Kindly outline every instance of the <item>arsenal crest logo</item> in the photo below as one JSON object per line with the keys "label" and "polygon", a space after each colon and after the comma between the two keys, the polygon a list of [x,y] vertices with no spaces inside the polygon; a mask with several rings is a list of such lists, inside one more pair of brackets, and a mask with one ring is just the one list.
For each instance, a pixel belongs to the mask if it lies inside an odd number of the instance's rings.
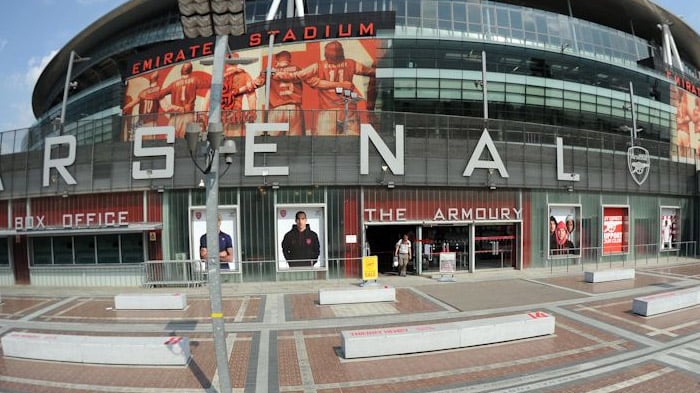
{"label": "arsenal crest logo", "polygon": [[628,149],[627,155],[628,169],[634,181],[640,186],[646,181],[650,171],[650,158],[648,150],[640,146],[633,146]]}
{"label": "arsenal crest logo", "polygon": [[202,213],[200,211],[196,211],[195,214],[195,218],[198,220],[200,220],[202,216]]}

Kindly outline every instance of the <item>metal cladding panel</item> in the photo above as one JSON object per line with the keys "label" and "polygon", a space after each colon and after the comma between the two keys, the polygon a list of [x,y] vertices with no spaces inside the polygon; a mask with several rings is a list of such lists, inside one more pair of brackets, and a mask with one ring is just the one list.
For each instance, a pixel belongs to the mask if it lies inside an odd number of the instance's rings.
{"label": "metal cladding panel", "polygon": [[7,201],[0,201],[0,228],[9,228],[9,224],[8,221],[9,217],[8,212],[8,206],[9,202]]}

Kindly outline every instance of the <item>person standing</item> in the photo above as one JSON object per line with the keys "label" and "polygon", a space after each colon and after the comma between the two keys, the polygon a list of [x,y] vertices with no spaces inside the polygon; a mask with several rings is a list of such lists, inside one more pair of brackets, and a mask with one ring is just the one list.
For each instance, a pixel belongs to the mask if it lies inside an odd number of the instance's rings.
{"label": "person standing", "polygon": [[[229,263],[233,261],[233,245],[231,236],[221,230],[221,216],[218,219],[218,226],[219,230],[218,234],[219,242],[219,247],[220,269],[229,269]],[[200,258],[207,261],[208,257],[207,242],[206,233],[200,237]]]}
{"label": "person standing", "polygon": [[398,257],[399,263],[399,272],[400,276],[406,276],[406,272],[407,266],[411,258],[412,254],[411,243],[409,239],[407,234],[403,234],[402,239],[396,243],[395,248],[394,256]]}
{"label": "person standing", "polygon": [[313,267],[320,253],[320,245],[317,234],[313,231],[307,223],[306,213],[303,211],[298,211],[295,216],[295,222],[290,231],[285,234],[282,243],[282,250],[289,267]]}

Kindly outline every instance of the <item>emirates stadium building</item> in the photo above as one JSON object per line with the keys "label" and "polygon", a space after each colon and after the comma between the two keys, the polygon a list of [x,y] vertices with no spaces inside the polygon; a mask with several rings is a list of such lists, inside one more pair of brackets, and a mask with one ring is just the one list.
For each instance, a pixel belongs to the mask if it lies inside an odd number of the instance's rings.
{"label": "emirates stadium building", "polygon": [[[632,265],[695,257],[698,228],[698,149],[700,134],[700,37],[681,19],[649,0],[572,1],[536,0],[367,0],[245,1],[237,12],[245,21],[244,35],[229,35],[224,66],[217,67],[218,36],[192,38],[182,29],[187,16],[176,0],[131,0],[95,21],[63,47],[43,71],[35,87],[31,103],[38,122],[30,128],[0,133],[0,285],[112,285],[195,284],[207,278],[202,247],[212,190],[217,186],[222,280],[231,282],[349,278],[371,279],[374,265],[378,274],[399,274],[393,258],[404,233],[411,243],[409,274],[477,274],[484,269],[526,269],[623,262]],[[224,132],[220,150],[208,145],[217,131]]]}

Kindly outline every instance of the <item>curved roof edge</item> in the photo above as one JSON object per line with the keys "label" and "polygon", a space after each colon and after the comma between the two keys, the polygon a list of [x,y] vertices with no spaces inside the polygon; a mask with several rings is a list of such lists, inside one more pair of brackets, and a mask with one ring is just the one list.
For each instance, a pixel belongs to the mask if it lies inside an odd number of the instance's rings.
{"label": "curved roof edge", "polygon": [[[633,28],[636,35],[651,41],[661,41],[661,33],[657,27],[659,23],[669,23],[677,46],[682,58],[700,70],[700,36],[682,19],[650,0],[607,0],[603,2],[589,1],[570,1],[574,17],[628,32]],[[177,0],[130,0],[97,20],[82,31],[66,44],[53,58],[42,72],[34,88],[32,96],[32,107],[36,118],[48,110],[47,96],[56,83],[63,83],[71,50],[86,57],[102,43],[121,31],[143,20],[145,21],[172,8],[177,9]],[[560,0],[494,0],[499,2],[555,12],[565,15],[570,14],[567,3]],[[634,27],[628,21],[635,20]],[[628,18],[619,18],[625,14]]]}

